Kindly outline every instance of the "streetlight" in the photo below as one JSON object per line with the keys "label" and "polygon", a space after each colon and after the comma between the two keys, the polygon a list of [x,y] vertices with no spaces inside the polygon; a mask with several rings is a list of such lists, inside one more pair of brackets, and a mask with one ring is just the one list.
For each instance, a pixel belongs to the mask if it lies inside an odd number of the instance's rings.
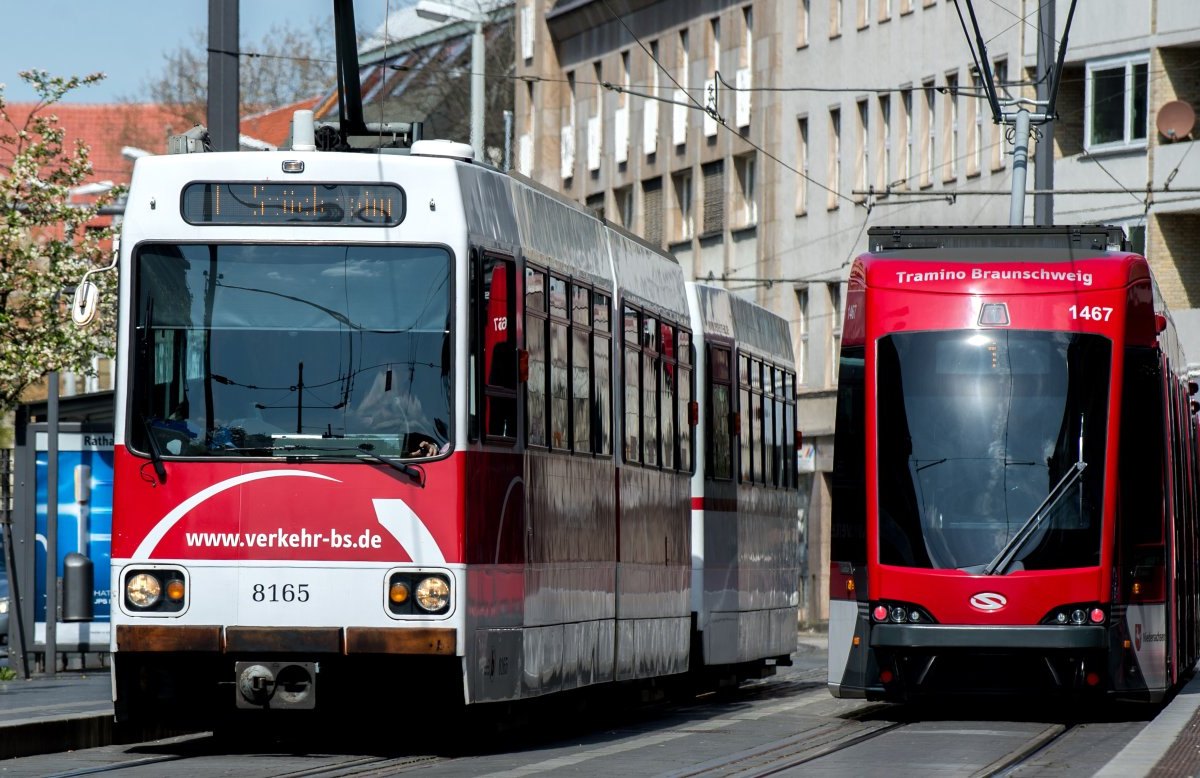
{"label": "streetlight", "polygon": [[476,161],[483,161],[484,157],[484,44],[483,25],[488,18],[481,12],[473,13],[465,9],[435,0],[420,0],[416,8],[417,16],[435,22],[443,23],[453,20],[466,22],[475,25],[472,39],[471,70],[471,116],[470,141],[473,148]]}

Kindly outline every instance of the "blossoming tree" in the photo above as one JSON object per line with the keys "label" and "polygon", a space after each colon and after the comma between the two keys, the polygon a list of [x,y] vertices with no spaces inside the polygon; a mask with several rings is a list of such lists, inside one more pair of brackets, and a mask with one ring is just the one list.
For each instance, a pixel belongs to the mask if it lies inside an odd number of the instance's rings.
{"label": "blossoming tree", "polygon": [[40,97],[30,112],[18,118],[11,116],[0,83],[0,416],[6,416],[49,371],[89,373],[94,355],[111,355],[113,348],[115,272],[95,274],[92,278],[101,288],[101,300],[110,304],[89,328],[76,327],[69,316],[70,292],[87,270],[110,263],[114,228],[95,226],[99,211],[122,193],[118,187],[85,204],[71,203],[70,191],[86,182],[92,172],[88,147],[80,140],[69,147],[52,107],[71,91],[103,79],[99,73],[81,77],[54,77],[42,70],[20,72],[20,77],[34,88]]}

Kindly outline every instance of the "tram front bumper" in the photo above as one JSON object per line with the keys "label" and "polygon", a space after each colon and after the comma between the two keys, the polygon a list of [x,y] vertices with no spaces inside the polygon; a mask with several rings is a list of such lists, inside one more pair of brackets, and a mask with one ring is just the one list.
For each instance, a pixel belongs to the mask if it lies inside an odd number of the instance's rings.
{"label": "tram front bumper", "polygon": [[871,625],[869,643],[874,648],[922,650],[933,651],[960,649],[973,649],[1061,651],[1098,650],[1108,648],[1108,629],[1103,626],[967,626],[924,624],[919,625],[886,623]]}

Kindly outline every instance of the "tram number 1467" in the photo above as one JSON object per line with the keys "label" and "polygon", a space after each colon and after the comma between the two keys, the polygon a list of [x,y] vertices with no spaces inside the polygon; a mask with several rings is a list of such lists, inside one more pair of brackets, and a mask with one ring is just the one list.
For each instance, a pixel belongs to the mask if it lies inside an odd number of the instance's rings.
{"label": "tram number 1467", "polygon": [[1072,305],[1067,308],[1071,319],[1081,319],[1095,321],[1109,321],[1113,311],[1113,307],[1091,306],[1080,306]]}

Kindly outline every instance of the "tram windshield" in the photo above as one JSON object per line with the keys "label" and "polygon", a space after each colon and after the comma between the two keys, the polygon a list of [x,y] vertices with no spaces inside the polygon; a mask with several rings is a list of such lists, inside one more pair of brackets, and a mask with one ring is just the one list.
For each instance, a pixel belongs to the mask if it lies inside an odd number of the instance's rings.
{"label": "tram windshield", "polygon": [[1005,574],[1021,570],[1083,567],[1099,565],[1102,497],[1111,342],[1102,336],[1067,332],[969,330],[892,334],[879,340],[877,369],[879,557],[882,564]]}
{"label": "tram windshield", "polygon": [[165,457],[240,456],[340,456],[429,457],[447,451],[450,439],[451,260],[442,248],[346,245],[255,244],[251,245],[145,244],[135,254],[130,430],[133,447]]}

